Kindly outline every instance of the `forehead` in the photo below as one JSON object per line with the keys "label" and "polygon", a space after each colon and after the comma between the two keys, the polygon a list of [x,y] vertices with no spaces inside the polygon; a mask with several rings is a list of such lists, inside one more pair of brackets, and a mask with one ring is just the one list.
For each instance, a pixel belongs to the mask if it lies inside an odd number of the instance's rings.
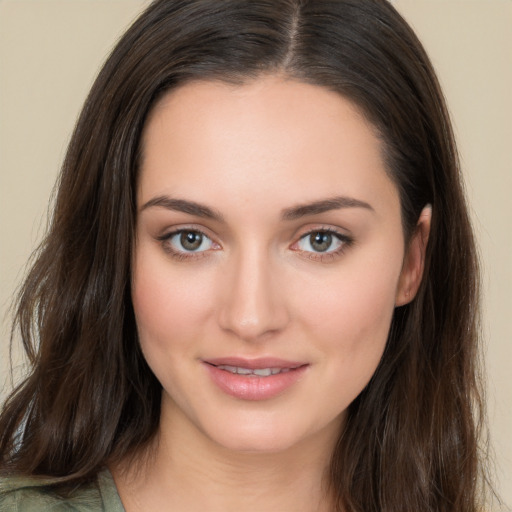
{"label": "forehead", "polygon": [[235,85],[210,81],[189,83],[169,93],[158,102],[147,121],[142,142],[143,155],[138,190],[138,203],[151,199],[154,194],[184,195],[202,202],[215,192],[220,199],[231,199],[235,196],[241,200],[254,201],[261,194],[270,204],[278,195],[282,201],[287,193],[291,202],[304,202],[321,197],[343,194],[367,201],[397,201],[397,192],[386,171],[382,154],[381,142],[374,128],[351,102],[338,94],[323,87],[272,76],[258,79],[243,85]]}

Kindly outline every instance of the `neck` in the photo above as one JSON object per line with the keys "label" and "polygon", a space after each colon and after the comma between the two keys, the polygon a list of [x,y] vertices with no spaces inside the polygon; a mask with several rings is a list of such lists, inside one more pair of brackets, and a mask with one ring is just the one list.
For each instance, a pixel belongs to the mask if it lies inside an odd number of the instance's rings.
{"label": "neck", "polygon": [[337,436],[337,430],[317,433],[290,448],[273,452],[243,452],[230,450],[216,443],[178,417],[166,418],[163,415],[158,436],[150,450],[127,467],[111,468],[127,512],[135,512],[139,510],[167,510],[175,512],[201,510],[254,512],[252,511],[280,512],[284,510],[329,512],[334,509],[328,491],[327,473],[331,455]]}

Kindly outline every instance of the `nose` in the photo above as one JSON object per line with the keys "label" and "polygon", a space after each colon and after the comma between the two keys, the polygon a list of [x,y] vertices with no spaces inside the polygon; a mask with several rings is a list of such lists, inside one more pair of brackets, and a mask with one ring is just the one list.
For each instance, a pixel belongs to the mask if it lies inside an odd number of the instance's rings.
{"label": "nose", "polygon": [[246,341],[256,341],[266,339],[270,335],[283,330],[289,322],[289,314],[286,305],[286,296],[285,289],[281,284],[279,278],[279,269],[271,262],[269,257],[255,249],[246,251],[226,262],[228,269],[223,278],[222,288],[223,292],[218,309],[218,321],[221,328]]}

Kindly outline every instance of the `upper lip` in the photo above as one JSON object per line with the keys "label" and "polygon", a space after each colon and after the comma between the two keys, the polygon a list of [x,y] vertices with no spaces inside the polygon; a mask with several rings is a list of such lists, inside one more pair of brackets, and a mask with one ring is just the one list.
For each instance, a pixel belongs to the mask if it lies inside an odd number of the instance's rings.
{"label": "upper lip", "polygon": [[221,357],[219,358],[204,359],[203,361],[208,364],[215,366],[230,366],[251,369],[280,368],[287,368],[294,369],[303,366],[308,363],[286,360],[278,358],[268,357],[249,359],[238,357]]}

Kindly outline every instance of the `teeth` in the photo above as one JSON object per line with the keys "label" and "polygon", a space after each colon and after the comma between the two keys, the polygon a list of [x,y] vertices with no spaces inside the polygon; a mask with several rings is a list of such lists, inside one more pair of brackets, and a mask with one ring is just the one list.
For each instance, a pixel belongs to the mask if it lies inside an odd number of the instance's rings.
{"label": "teeth", "polygon": [[221,365],[223,366],[218,366],[220,369],[228,371],[232,373],[237,373],[237,367],[230,366],[226,365]]}
{"label": "teeth", "polygon": [[272,374],[272,370],[270,368],[267,368],[263,369],[256,369],[253,371],[255,375],[261,376],[264,377],[268,376]]}
{"label": "teeth", "polygon": [[272,368],[252,369],[240,367],[236,367],[227,365],[219,365],[218,368],[222,370],[228,371],[234,374],[245,375],[253,375],[261,377],[266,377],[271,375],[275,375],[279,373],[285,373],[291,370],[288,368]]}

